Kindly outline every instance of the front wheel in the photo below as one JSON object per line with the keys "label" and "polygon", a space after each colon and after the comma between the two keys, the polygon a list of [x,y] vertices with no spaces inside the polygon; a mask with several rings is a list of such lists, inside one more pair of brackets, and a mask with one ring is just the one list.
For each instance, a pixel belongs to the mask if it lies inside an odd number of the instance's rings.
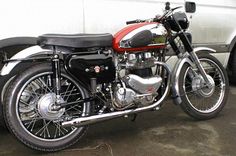
{"label": "front wheel", "polygon": [[211,83],[213,87],[207,87],[205,82],[203,78],[196,67],[192,67],[185,63],[181,70],[179,80],[179,89],[182,101],[181,108],[189,115],[194,118],[201,120],[209,119],[214,117],[222,110],[225,105],[227,101],[229,89],[229,84],[227,75],[226,71],[220,62],[216,58],[211,55],[207,54],[202,54],[198,56],[198,57],[202,65],[206,72],[207,76]]}
{"label": "front wheel", "polygon": [[[70,105],[59,110],[53,110],[56,95],[54,92],[53,79],[51,67],[49,64],[40,64],[32,67],[17,76],[10,85],[6,93],[5,104],[6,102],[5,113],[6,120],[9,129],[22,143],[34,149],[44,151],[55,151],[63,149],[75,143],[85,133],[86,127],[82,127],[78,128],[74,127],[62,127],[61,124],[64,120],[69,120],[87,115],[89,112],[89,104],[87,103],[74,105]],[[84,89],[73,79],[66,73],[62,71],[61,76],[61,90],[60,99],[63,103],[76,101],[87,97],[88,95]]]}

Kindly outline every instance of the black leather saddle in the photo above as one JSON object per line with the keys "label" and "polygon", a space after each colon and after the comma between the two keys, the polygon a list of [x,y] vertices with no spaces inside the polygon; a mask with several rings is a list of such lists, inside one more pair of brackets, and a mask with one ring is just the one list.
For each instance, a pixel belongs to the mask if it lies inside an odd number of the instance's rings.
{"label": "black leather saddle", "polygon": [[81,48],[100,47],[108,47],[112,46],[112,43],[113,37],[111,34],[107,33],[105,34],[75,34],[71,35],[63,34],[48,34],[42,35],[38,37],[38,42],[37,42],[41,47],[50,46],[68,47],[73,48]]}

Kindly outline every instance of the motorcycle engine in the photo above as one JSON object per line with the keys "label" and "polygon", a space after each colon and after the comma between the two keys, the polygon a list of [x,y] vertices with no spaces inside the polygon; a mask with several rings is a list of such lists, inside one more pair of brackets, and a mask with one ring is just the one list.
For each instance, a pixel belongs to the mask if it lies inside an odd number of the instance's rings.
{"label": "motorcycle engine", "polygon": [[117,85],[115,90],[114,93],[115,102],[114,103],[116,107],[116,108],[123,109],[131,106],[140,105],[142,106],[149,105],[154,102],[156,95],[157,97],[157,91],[161,85],[162,81],[161,77],[153,74],[152,69],[155,65],[154,60],[155,62],[155,59],[151,52],[145,52],[147,53],[142,53],[136,54],[132,53],[127,55],[127,57],[120,62],[119,63],[124,66],[122,66],[121,70],[119,70],[119,74],[121,78],[122,83]]}

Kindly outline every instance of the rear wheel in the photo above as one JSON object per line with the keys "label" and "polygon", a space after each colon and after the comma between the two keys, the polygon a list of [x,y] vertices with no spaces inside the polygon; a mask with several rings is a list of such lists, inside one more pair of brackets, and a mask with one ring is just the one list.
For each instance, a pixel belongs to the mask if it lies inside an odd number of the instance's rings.
{"label": "rear wheel", "polygon": [[[89,112],[89,107],[88,103],[73,105],[68,106],[59,110],[52,110],[56,95],[54,89],[52,81],[52,72],[49,64],[40,64],[32,67],[16,77],[10,85],[6,93],[5,111],[6,115],[6,122],[8,123],[9,129],[21,142],[30,147],[37,150],[48,151],[55,151],[63,149],[77,142],[81,136],[85,133],[86,127],[82,127],[78,128],[74,127],[62,127],[60,122],[87,115]],[[80,85],[64,72],[61,73],[61,89],[60,100],[63,102],[71,102],[88,97],[87,93]]]}
{"label": "rear wheel", "polygon": [[205,82],[203,78],[197,69],[192,67],[187,64],[184,65],[180,73],[179,84],[180,90],[180,94],[182,99],[181,108],[189,115],[194,118],[202,120],[205,119],[209,119],[215,117],[223,108],[226,103],[228,97],[229,87],[228,79],[226,71],[220,62],[214,57],[208,54],[202,54],[198,56],[201,63],[207,74],[207,76],[211,83],[213,87],[207,87]]}

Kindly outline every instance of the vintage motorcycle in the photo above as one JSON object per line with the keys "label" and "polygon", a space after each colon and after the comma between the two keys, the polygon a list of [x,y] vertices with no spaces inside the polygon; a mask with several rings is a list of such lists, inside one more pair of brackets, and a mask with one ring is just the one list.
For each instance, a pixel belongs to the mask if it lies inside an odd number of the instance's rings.
{"label": "vintage motorcycle", "polygon": [[[24,144],[33,149],[44,151],[54,151],[61,150],[70,146],[78,141],[86,132],[88,125],[107,120],[135,114],[146,111],[159,110],[163,102],[166,98],[170,90],[175,103],[180,105],[183,110],[190,116],[201,120],[213,118],[221,111],[226,103],[229,89],[228,78],[225,70],[219,61],[209,53],[216,51],[209,48],[192,48],[191,43],[191,34],[185,32],[189,25],[186,13],[174,11],[181,7],[171,8],[168,2],[167,4],[163,15],[147,20],[137,20],[126,22],[130,25],[123,29],[113,36],[110,34],[79,34],[75,35],[47,34],[38,37],[38,45],[44,49],[35,57],[27,57],[27,52],[24,56],[4,60],[6,64],[5,68],[14,68],[15,64],[26,61],[33,62],[32,66],[21,73],[15,76],[9,85],[4,96],[4,110],[6,123],[10,131]],[[178,58],[173,71],[166,62],[168,47],[172,48]],[[178,44],[180,40],[182,44]]]}

